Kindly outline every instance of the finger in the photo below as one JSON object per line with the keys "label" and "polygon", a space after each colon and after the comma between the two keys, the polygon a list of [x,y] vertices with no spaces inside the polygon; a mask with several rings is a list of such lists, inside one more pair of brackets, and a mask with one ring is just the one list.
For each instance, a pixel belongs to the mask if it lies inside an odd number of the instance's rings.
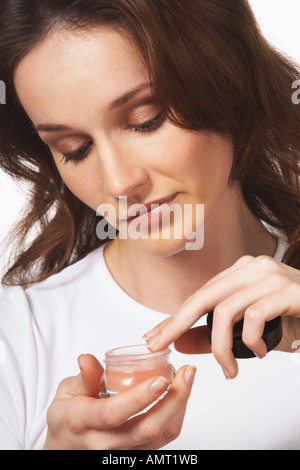
{"label": "finger", "polygon": [[236,360],[232,351],[233,345],[233,331],[234,321],[232,317],[227,315],[216,315],[216,309],[214,315],[213,327],[211,335],[211,349],[217,361],[223,369],[224,374],[227,379],[231,379],[237,376],[238,370],[238,365]]}
{"label": "finger", "polygon": [[100,383],[102,375],[104,371],[103,367],[95,357],[86,353],[85,355],[81,355],[78,359],[78,364],[82,373],[79,376],[79,385],[82,386],[83,391],[86,392],[90,396],[97,396],[100,391]]}
{"label": "finger", "polygon": [[153,450],[160,449],[171,442],[175,440],[179,436],[182,429],[184,419],[186,410],[186,406],[181,409],[173,419],[173,420],[158,438],[152,441],[147,442],[135,447],[129,450]]}
{"label": "finger", "polygon": [[62,399],[69,398],[81,395],[94,397],[98,395],[100,391],[100,382],[104,370],[102,366],[96,358],[89,354],[79,356],[78,360],[78,364],[80,368],[80,372],[77,376],[64,379],[59,386],[55,399]]}
{"label": "finger", "polygon": [[108,398],[88,400],[77,406],[77,411],[81,416],[83,428],[97,429],[102,430],[119,427],[134,415],[141,412],[150,405],[157,400],[160,395],[166,391],[169,386],[169,381],[164,377],[156,376]]}
{"label": "finger", "polygon": [[263,357],[266,353],[266,346],[264,342],[261,338],[263,334],[264,326],[265,322],[270,321],[279,316],[287,316],[291,317],[296,316],[300,316],[300,286],[293,283],[289,283],[279,290],[264,297],[249,307],[245,312],[244,326],[243,329],[242,338],[246,345],[255,352],[258,357]]}
{"label": "finger", "polygon": [[[272,293],[273,283],[268,283],[267,280],[265,282],[240,292],[241,295],[235,295],[228,299],[224,303],[217,306],[214,315],[214,325],[212,335],[212,351],[218,361],[222,367],[227,378],[232,378],[236,376],[237,372],[237,363],[231,351],[232,345],[232,332],[233,324],[241,318],[244,310],[244,318],[242,335],[242,339],[245,345],[259,358],[263,358],[267,353],[267,347],[262,337],[264,331],[265,323],[270,321],[279,316],[286,315],[293,315],[293,308],[296,304],[293,300],[293,292],[300,290],[298,285],[295,290],[292,283],[287,284]],[[300,297],[298,293],[299,301]]]}
{"label": "finger", "polygon": [[[127,424],[131,427],[129,434],[132,443],[136,443],[135,447],[139,446],[142,449],[147,448],[147,444],[156,445],[158,448],[177,437],[180,431],[184,414],[188,399],[190,395],[196,372],[195,366],[184,366],[179,369],[171,386],[166,396],[152,407],[149,411],[143,415],[139,416]],[[170,423],[173,423],[172,429],[170,429]],[[177,420],[173,421],[176,416]]]}
{"label": "finger", "polygon": [[146,341],[148,349],[154,352],[163,349],[179,338],[188,330],[204,315],[209,311],[204,305],[205,299],[206,297],[203,289],[201,289],[191,296],[181,307],[178,311],[158,325],[150,332],[143,336]]}
{"label": "finger", "polygon": [[[117,428],[113,427],[106,431],[106,449],[119,449],[146,448],[145,445],[155,442],[165,442],[166,438],[164,434],[177,414],[184,411],[191,389],[195,374],[196,368],[192,366],[184,366],[179,369],[169,390],[165,397],[147,411],[131,418],[127,420]],[[94,430],[93,435],[94,448],[97,448],[97,439],[102,450],[104,445],[103,436],[103,429],[101,432]],[[108,403],[111,399],[126,394],[123,392],[111,398],[97,400],[103,404]],[[141,392],[146,392],[141,388],[142,383],[128,390],[128,391],[139,388]]]}
{"label": "finger", "polygon": [[[175,349],[180,352],[186,354],[207,354],[212,352],[211,347],[211,343],[209,339],[209,335],[207,326],[193,327],[187,331],[174,342]],[[232,314],[234,312],[238,312],[234,316],[234,321],[237,322],[242,318],[241,312],[244,312],[253,299],[257,299],[257,287],[255,287],[255,297],[252,296],[251,299],[245,302],[245,293],[241,291],[241,295],[236,294],[228,299],[227,298],[228,315]],[[258,351],[253,351],[259,358],[263,353],[258,354]],[[230,334],[232,334],[232,327],[230,330]]]}
{"label": "finger", "polygon": [[273,266],[270,262],[272,260],[266,260],[264,256],[261,259],[255,258],[251,264],[250,260],[253,257],[244,257],[238,261],[239,268],[232,270],[229,269],[228,273],[221,276],[215,281],[205,285],[189,297],[176,313],[171,316],[158,325],[152,330],[144,335],[144,338],[147,342],[147,347],[153,352],[164,348],[180,337],[183,333],[189,329],[204,315],[215,308],[222,301],[245,287],[250,286],[264,278],[265,274],[263,269],[255,269],[255,277],[253,274],[253,267],[250,266],[255,262],[259,268],[259,263],[264,262],[265,269],[270,270]]}
{"label": "finger", "polygon": [[209,280],[205,285],[207,286],[217,281],[223,277],[234,272],[238,269],[242,268],[248,265],[254,261],[255,257],[249,255],[245,255],[240,258],[231,266]]}
{"label": "finger", "polygon": [[[213,329],[211,335],[211,349],[216,359],[226,373],[226,378],[232,378],[236,376],[238,369],[237,362],[232,352],[233,340],[233,328],[235,324],[245,316],[244,321],[243,338],[244,342],[254,353],[258,357],[263,357],[266,353],[266,347],[264,342],[261,338],[263,332],[266,319],[263,315],[258,316],[251,315],[251,306],[261,299],[270,294],[276,286],[275,282],[269,282],[270,278],[243,289],[234,294],[217,305],[214,311]],[[253,343],[249,341],[247,334],[249,330],[250,338],[253,342],[253,334],[255,334],[255,349],[253,349]],[[248,322],[249,328],[247,330],[247,323]]]}
{"label": "finger", "polygon": [[176,313],[169,317],[143,336],[147,343],[147,347],[153,352],[158,350],[163,349],[175,341],[194,325],[202,316],[213,310],[217,304],[237,291],[244,287],[246,283],[254,282],[252,278],[249,282],[249,274],[242,271],[244,267],[236,270],[227,275],[222,277],[215,282],[209,285],[205,285],[189,297]]}
{"label": "finger", "polygon": [[208,330],[207,326],[201,326],[199,327],[195,327],[190,329],[177,339],[174,344],[176,350],[182,353],[187,354],[207,354],[212,352],[208,334]]}

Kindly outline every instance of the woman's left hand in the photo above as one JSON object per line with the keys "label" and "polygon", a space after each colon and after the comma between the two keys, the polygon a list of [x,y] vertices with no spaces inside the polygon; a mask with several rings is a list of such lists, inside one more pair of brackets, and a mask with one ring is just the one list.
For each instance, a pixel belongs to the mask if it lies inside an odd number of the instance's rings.
{"label": "woman's left hand", "polygon": [[[178,351],[189,354],[212,352],[222,368],[226,378],[235,378],[238,372],[238,364],[232,352],[233,336],[233,325],[244,317],[242,340],[254,353],[258,358],[263,358],[267,352],[266,345],[262,338],[265,323],[279,316],[282,316],[283,337],[276,349],[285,352],[293,352],[293,342],[300,338],[300,271],[277,261],[270,257],[262,255],[257,257],[243,256],[233,265],[213,278],[188,298],[177,312],[161,323],[144,336],[148,347],[152,351],[160,350],[175,341],[175,347]],[[200,318],[214,309],[214,319],[210,345],[206,326],[191,328]]]}

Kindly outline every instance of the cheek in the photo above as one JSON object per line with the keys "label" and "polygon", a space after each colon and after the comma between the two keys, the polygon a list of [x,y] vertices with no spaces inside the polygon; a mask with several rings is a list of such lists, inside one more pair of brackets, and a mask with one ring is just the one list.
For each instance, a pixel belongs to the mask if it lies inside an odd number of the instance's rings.
{"label": "cheek", "polygon": [[75,196],[92,209],[96,211],[98,206],[103,203],[104,195],[103,185],[100,178],[98,177],[96,172],[88,165],[79,163],[78,166],[74,166],[71,162],[66,165],[58,164],[57,166],[61,177],[67,187]]}
{"label": "cheek", "polygon": [[164,157],[162,165],[172,171],[173,176],[180,181],[184,181],[189,180],[189,186],[191,190],[206,193],[205,189],[210,190],[216,190],[227,185],[232,165],[233,157],[233,148],[231,142],[220,136],[215,134],[194,133],[190,131],[174,128],[174,132],[170,135],[164,147]]}

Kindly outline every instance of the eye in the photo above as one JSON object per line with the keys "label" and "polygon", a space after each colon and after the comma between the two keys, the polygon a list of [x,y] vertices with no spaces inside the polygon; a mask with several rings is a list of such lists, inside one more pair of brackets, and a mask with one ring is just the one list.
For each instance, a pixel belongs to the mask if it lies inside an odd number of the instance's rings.
{"label": "eye", "polygon": [[64,164],[66,164],[71,160],[76,164],[80,162],[82,160],[89,154],[91,145],[92,145],[92,142],[87,142],[75,151],[71,153],[66,153],[62,154],[63,158],[61,161],[64,161]]}
{"label": "eye", "polygon": [[165,121],[165,117],[163,114],[159,113],[155,118],[149,121],[143,123],[139,125],[130,125],[128,129],[132,129],[136,132],[145,133],[149,133],[153,132],[159,128],[163,123]]}
{"label": "eye", "polygon": [[[140,134],[144,134],[153,132],[161,126],[165,120],[165,116],[163,114],[159,113],[156,117],[150,120],[138,125],[132,125],[128,126],[128,128],[140,133]],[[65,166],[70,160],[75,164],[77,164],[84,160],[88,155],[90,151],[91,145],[92,147],[92,142],[87,142],[75,151],[71,153],[63,153],[61,161],[64,161]]]}

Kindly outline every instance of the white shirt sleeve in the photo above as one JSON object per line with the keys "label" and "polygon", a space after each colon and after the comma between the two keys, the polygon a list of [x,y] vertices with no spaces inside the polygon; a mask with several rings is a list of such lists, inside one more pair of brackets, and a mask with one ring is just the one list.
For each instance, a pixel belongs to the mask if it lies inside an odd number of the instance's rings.
{"label": "white shirt sleeve", "polygon": [[[30,309],[24,291],[21,287],[9,287],[0,293],[0,450],[26,450],[26,437],[30,431],[28,427],[34,412],[36,382],[35,371],[35,357],[34,338],[32,332]],[[28,401],[28,392],[31,396]]]}
{"label": "white shirt sleeve", "polygon": [[11,432],[2,420],[0,417],[0,450],[23,450],[19,443],[18,443],[16,439],[11,433]]}

